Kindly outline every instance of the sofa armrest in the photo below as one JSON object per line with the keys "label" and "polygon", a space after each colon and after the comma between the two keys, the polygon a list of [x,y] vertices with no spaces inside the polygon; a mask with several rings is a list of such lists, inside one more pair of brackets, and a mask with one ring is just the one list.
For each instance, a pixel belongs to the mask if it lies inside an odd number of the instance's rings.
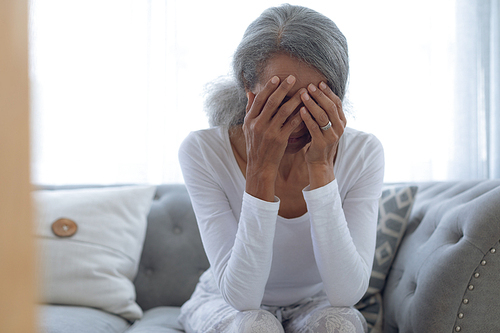
{"label": "sofa armrest", "polygon": [[419,184],[419,189],[407,231],[393,265],[383,295],[385,313],[384,318],[384,332],[500,332],[500,287],[500,185],[500,180],[489,180],[485,181],[454,182]]}

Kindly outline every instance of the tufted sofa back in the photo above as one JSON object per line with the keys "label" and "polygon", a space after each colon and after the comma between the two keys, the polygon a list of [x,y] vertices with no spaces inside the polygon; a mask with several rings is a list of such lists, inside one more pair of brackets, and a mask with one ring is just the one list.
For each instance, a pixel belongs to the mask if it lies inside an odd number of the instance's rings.
{"label": "tufted sofa back", "polygon": [[384,307],[384,332],[500,332],[500,180],[487,180],[420,184],[407,231],[391,269],[383,295]]}
{"label": "tufted sofa back", "polygon": [[181,306],[192,294],[200,276],[209,266],[202,244],[191,202],[185,186],[180,184],[166,184],[157,186],[157,191],[148,218],[148,225],[138,273],[134,282],[137,295],[137,302],[144,311],[157,306]]}

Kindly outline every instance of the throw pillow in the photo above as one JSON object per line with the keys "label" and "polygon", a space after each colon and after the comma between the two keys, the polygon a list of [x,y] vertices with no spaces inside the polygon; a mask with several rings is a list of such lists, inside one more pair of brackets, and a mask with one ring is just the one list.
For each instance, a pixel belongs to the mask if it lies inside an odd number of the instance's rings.
{"label": "throw pillow", "polygon": [[40,253],[41,299],[42,303],[85,306],[98,308],[123,317],[129,320],[134,320],[142,317],[142,311],[135,301],[135,289],[132,281],[137,273],[145,235],[148,215],[156,188],[152,186],[127,186],[68,190],[41,190],[33,193],[37,239]]}
{"label": "throw pillow", "polygon": [[370,332],[375,332],[374,328],[381,326],[382,314],[382,305],[381,292],[384,288],[387,276],[400,244],[406,230],[418,187],[417,186],[395,185],[390,186],[384,186],[379,203],[379,211],[377,233],[375,257],[368,289],[367,291],[356,307],[363,315],[367,321]]}

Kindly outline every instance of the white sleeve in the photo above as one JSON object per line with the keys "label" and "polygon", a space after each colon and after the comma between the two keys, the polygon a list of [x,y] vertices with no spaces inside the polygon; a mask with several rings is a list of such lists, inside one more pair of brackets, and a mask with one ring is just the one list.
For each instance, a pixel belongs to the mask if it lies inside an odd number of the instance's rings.
{"label": "white sleeve", "polygon": [[351,306],[355,304],[362,298],[368,287],[373,262],[375,247],[378,210],[378,203],[381,193],[384,169],[384,160],[382,147],[378,140],[374,140],[369,147],[365,147],[367,152],[358,178],[346,195],[342,204],[337,180],[315,190],[304,189],[303,193],[305,198],[310,216],[314,254],[327,296],[332,306]]}
{"label": "white sleeve", "polygon": [[272,263],[272,252],[276,223],[279,207],[279,201],[273,202],[265,202],[244,192],[241,213],[238,221],[235,217],[223,190],[216,180],[215,171],[211,169],[201,148],[193,137],[189,137],[183,143],[179,152],[179,158],[184,178],[196,216],[205,251],[211,266],[216,282],[225,301],[236,309],[242,311],[260,308]]}

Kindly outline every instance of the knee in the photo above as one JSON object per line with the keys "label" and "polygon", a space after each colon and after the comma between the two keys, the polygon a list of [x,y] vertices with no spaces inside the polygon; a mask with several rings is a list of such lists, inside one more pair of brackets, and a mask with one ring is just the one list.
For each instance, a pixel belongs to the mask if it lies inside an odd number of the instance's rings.
{"label": "knee", "polygon": [[249,311],[244,311],[237,314],[234,322],[235,326],[234,332],[245,333],[255,333],[259,332],[268,333],[284,333],[283,327],[276,317],[269,312],[265,310],[251,310]]}
{"label": "knee", "polygon": [[327,307],[318,309],[311,314],[311,319],[315,322],[315,326],[319,328],[318,332],[342,332],[363,333],[367,331],[366,321],[359,311],[350,307]]}

